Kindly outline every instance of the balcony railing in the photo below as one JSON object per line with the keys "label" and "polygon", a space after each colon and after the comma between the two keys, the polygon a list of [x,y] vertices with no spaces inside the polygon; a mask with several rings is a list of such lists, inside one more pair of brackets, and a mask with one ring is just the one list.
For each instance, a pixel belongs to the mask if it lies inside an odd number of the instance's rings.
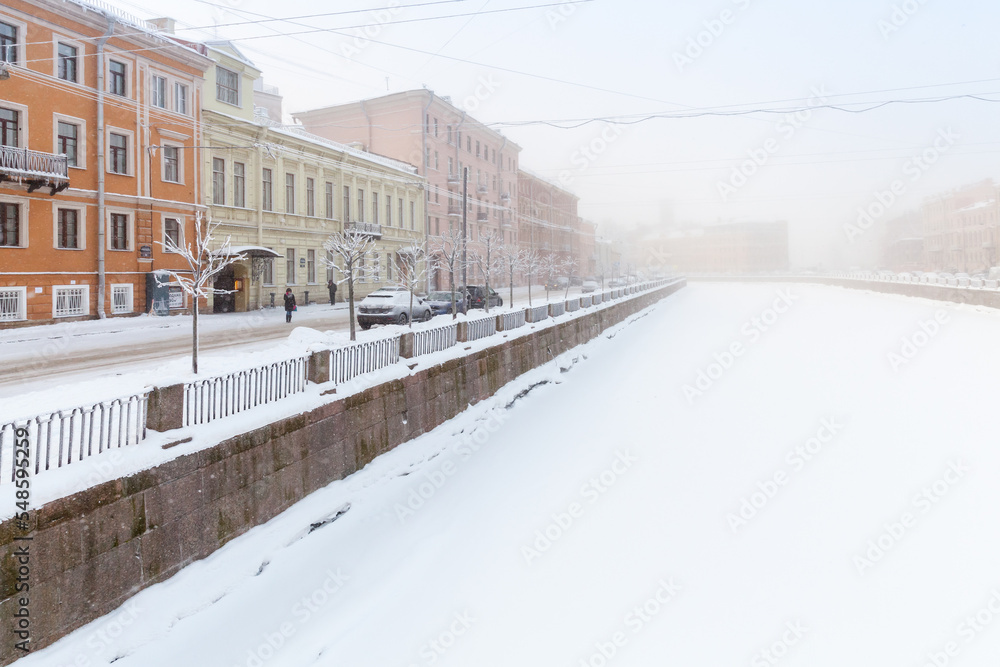
{"label": "balcony railing", "polygon": [[477,222],[487,222],[489,218],[488,211],[477,211]]}
{"label": "balcony railing", "polygon": [[29,193],[46,186],[50,188],[53,195],[69,187],[68,168],[68,158],[64,155],[57,155],[8,146],[0,146],[0,181],[13,181],[27,184]]}
{"label": "balcony railing", "polygon": [[448,207],[448,216],[462,216],[462,206],[450,205]]}
{"label": "balcony railing", "polygon": [[488,192],[488,186],[485,184],[479,184],[477,187],[477,193],[480,194],[487,194]]}
{"label": "balcony railing", "polygon": [[450,173],[447,178],[447,183],[450,185],[457,185],[461,183],[461,179],[458,174]]}
{"label": "balcony railing", "polygon": [[344,223],[344,232],[347,234],[359,234],[371,236],[375,238],[381,238],[382,234],[382,226],[378,223],[352,221]]}
{"label": "balcony railing", "polygon": [[500,197],[501,201],[505,202],[509,202],[511,198],[509,193],[505,192],[500,195]]}

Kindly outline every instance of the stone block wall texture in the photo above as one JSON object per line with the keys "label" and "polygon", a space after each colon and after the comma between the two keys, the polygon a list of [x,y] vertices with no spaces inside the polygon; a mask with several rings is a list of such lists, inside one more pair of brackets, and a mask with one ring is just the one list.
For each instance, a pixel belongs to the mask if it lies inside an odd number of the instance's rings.
{"label": "stone block wall texture", "polygon": [[[549,361],[683,287],[681,282],[524,336],[508,339],[481,351],[437,365],[245,433],[139,473],[106,482],[31,510],[30,579],[31,647],[37,650],[91,621],[114,610],[143,588],[167,579],[187,565],[206,556],[248,530],[267,521],[316,490],[353,473],[383,453],[442,424],[522,374]],[[15,593],[17,568],[14,537],[23,534],[12,519],[0,522],[0,664],[7,665],[22,655],[14,649],[14,616],[21,593]],[[172,394],[155,400],[177,401]]]}

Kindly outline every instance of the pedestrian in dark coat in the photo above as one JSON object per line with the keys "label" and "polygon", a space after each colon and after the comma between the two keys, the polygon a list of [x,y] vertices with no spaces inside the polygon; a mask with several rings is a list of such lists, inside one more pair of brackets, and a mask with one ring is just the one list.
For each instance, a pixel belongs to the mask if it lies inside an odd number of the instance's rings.
{"label": "pedestrian in dark coat", "polygon": [[290,288],[287,288],[283,298],[284,298],[284,307],[286,314],[286,323],[291,323],[292,313],[296,308],[296,302],[295,297]]}
{"label": "pedestrian in dark coat", "polygon": [[328,283],[329,294],[330,298],[330,304],[335,306],[336,301],[335,301],[337,289],[337,285],[335,281],[331,280]]}

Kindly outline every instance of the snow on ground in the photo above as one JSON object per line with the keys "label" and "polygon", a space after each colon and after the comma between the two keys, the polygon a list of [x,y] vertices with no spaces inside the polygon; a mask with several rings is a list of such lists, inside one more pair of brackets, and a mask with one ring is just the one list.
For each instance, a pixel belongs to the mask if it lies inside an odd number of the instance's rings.
{"label": "snow on ground", "polygon": [[[694,284],[598,339],[529,374],[433,432],[397,448],[346,480],[335,482],[178,575],[17,665],[229,666],[617,666],[750,664],[795,666],[995,664],[1000,652],[1000,536],[1000,456],[993,441],[1000,318],[995,311],[818,286],[751,284]],[[346,509],[335,521],[308,530]]]}

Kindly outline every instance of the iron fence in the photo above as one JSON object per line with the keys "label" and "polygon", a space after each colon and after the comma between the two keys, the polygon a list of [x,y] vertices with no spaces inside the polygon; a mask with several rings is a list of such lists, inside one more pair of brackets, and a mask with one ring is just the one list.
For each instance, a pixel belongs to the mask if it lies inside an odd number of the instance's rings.
{"label": "iron fence", "polygon": [[531,322],[537,322],[547,318],[548,316],[548,305],[541,305],[543,306],[534,307],[529,309]]}
{"label": "iron fence", "polygon": [[496,333],[496,317],[490,316],[468,321],[467,326],[467,341],[472,341],[487,337]]}
{"label": "iron fence", "polygon": [[399,334],[391,337],[375,340],[353,343],[330,350],[330,373],[329,380],[338,384],[346,382],[360,375],[380,369],[399,361]]}
{"label": "iron fence", "polygon": [[67,410],[44,414],[0,425],[0,481],[8,477],[3,466],[9,466],[10,478],[13,482],[15,469],[13,452],[18,430],[27,430],[30,468],[34,474],[72,464],[110,449],[136,444],[146,439],[146,413],[149,388],[140,393]]}
{"label": "iron fence", "polygon": [[525,316],[526,312],[523,308],[515,311],[506,312],[501,315],[502,328],[505,332],[525,325],[526,318]]}
{"label": "iron fence", "polygon": [[414,339],[413,350],[414,356],[418,356],[441,351],[453,346],[457,343],[457,324],[451,324],[440,327],[436,327],[431,329],[419,330],[413,332]]}
{"label": "iron fence", "polygon": [[308,357],[299,357],[184,384],[184,422],[186,426],[202,424],[278,400],[305,390],[308,376]]}

